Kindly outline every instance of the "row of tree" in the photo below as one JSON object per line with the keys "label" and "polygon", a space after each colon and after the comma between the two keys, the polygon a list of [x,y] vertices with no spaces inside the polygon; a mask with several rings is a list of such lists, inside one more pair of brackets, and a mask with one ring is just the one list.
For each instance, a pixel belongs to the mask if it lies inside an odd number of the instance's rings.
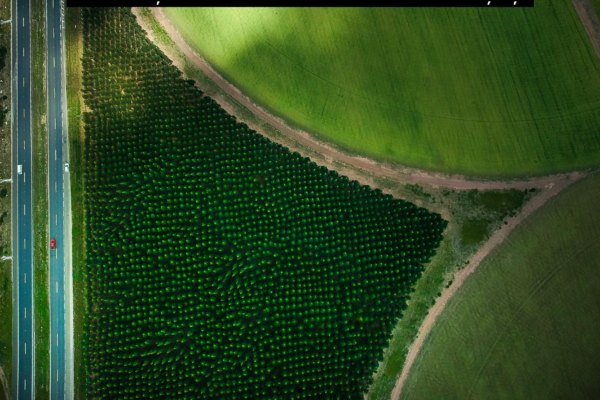
{"label": "row of tree", "polygon": [[90,111],[84,115],[86,134],[86,210],[88,309],[86,336],[87,387],[89,398],[147,399],[151,398],[208,399],[361,398],[424,264],[434,255],[447,223],[441,217],[327,170],[248,129],[183,79],[163,54],[151,45],[128,8],[93,8],[84,10],[83,94]]}

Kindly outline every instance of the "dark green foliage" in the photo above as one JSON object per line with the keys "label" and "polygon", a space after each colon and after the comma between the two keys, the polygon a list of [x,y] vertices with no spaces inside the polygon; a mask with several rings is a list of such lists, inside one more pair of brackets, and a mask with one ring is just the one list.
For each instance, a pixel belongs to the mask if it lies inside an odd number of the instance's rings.
{"label": "dark green foliage", "polygon": [[3,70],[6,65],[6,57],[8,53],[8,49],[4,46],[0,46],[0,71]]}
{"label": "dark green foliage", "polygon": [[362,398],[378,362],[424,264],[434,255],[447,223],[437,214],[351,181],[271,142],[229,116],[219,105],[183,80],[167,58],[149,42],[128,9],[84,9],[83,95],[91,111],[84,114],[86,137],[86,219],[89,317],[86,334],[87,389],[89,398],[146,399],[209,399]]}
{"label": "dark green foliage", "polygon": [[467,192],[467,197],[473,206],[481,206],[487,212],[495,213],[500,220],[509,216],[513,216],[515,211],[519,209],[522,205],[528,192],[533,193],[536,189],[522,191],[515,189],[508,189],[510,190],[498,191],[488,191],[480,192],[476,190],[471,190]]}
{"label": "dark green foliage", "polygon": [[461,239],[463,245],[470,245],[477,244],[483,241],[487,236],[490,229],[490,225],[492,221],[487,219],[468,219],[462,224],[461,231]]}
{"label": "dark green foliage", "polygon": [[8,192],[7,193],[7,189],[4,188],[0,190],[0,198],[6,197]]}
{"label": "dark green foliage", "polygon": [[424,196],[422,197],[430,198],[431,196],[432,195],[426,192],[425,192],[421,186],[417,184],[408,184],[407,183],[406,188],[411,191],[415,194],[419,196]]}

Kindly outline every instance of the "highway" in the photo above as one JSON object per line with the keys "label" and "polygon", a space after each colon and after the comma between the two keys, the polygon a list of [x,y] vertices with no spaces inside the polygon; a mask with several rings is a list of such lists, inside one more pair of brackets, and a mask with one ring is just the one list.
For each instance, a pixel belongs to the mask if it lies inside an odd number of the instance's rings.
{"label": "highway", "polygon": [[[13,399],[34,399],[35,394],[34,375],[35,366],[34,362],[35,344],[33,297],[33,246],[32,189],[32,160],[31,85],[31,13],[29,0],[13,0],[11,4],[12,10],[12,47],[11,51],[12,81],[12,170],[13,187],[12,210],[13,236],[12,244],[13,250],[13,291],[14,295],[13,312],[13,354],[17,359],[13,364]],[[18,170],[17,165],[22,165],[22,174]]]}
{"label": "highway", "polygon": [[[65,217],[65,188],[68,188],[69,174],[65,169],[65,165],[68,161],[68,155],[65,106],[66,102],[65,72],[63,39],[64,35],[64,3],[59,0],[46,0],[46,57],[48,149],[48,195],[49,237],[56,240],[56,250],[50,249],[49,260],[50,326],[50,400],[59,400],[72,398],[72,357],[72,342],[66,334],[71,326],[72,317],[65,301],[70,299],[69,283],[70,269],[70,246],[67,221]],[[67,368],[69,356],[71,361],[71,367]]]}

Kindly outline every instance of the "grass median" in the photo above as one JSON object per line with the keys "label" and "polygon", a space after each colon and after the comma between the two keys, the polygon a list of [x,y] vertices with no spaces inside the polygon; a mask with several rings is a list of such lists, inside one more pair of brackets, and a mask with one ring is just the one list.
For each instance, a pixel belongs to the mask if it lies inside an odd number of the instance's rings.
{"label": "grass median", "polygon": [[82,52],[81,19],[81,8],[66,8],[66,50],[67,72],[67,88],[70,164],[72,228],[73,308],[74,316],[73,326],[74,358],[74,399],[85,399],[85,378],[86,374],[83,360],[82,345],[84,338],[83,330],[86,310],[85,301],[85,253],[84,228],[84,206],[83,197],[84,193],[83,174],[83,157],[84,136],[83,125],[80,117],[82,112],[81,81],[81,56]]}
{"label": "grass median", "polygon": [[33,166],[33,211],[34,235],[35,329],[35,367],[36,399],[49,399],[49,310],[48,277],[48,203],[47,180],[48,163],[47,148],[47,128],[46,71],[45,2],[40,0],[33,0],[31,4],[32,20],[32,88],[32,92]]}

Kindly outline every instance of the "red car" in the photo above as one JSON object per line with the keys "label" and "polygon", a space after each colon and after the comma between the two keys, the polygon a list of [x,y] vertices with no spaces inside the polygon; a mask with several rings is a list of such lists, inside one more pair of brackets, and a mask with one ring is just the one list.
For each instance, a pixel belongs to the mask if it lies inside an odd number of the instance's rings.
{"label": "red car", "polygon": [[51,249],[55,250],[56,248],[56,241],[55,239],[51,239],[50,243]]}

